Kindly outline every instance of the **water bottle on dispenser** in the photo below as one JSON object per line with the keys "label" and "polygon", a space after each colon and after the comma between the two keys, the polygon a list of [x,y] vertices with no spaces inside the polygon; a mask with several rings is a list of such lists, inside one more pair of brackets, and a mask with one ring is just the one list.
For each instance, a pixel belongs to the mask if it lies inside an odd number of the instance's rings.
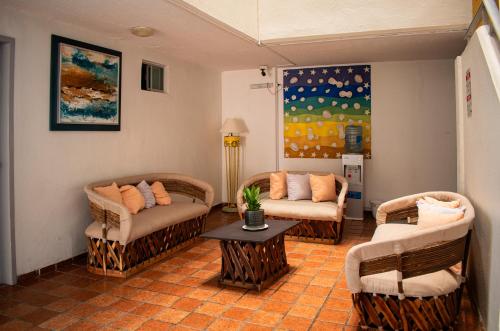
{"label": "water bottle on dispenser", "polygon": [[345,129],[345,144],[344,148],[345,154],[362,154],[363,152],[362,128],[361,126],[348,125]]}

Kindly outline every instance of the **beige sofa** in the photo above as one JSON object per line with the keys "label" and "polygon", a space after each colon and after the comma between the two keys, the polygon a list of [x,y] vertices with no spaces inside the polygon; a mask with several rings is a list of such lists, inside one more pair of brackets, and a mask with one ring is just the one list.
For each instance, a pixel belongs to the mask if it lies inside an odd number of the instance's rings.
{"label": "beige sofa", "polygon": [[[88,238],[88,270],[95,273],[112,276],[125,277],[160,259],[191,242],[202,233],[207,215],[211,208],[214,196],[213,189],[208,183],[185,175],[169,173],[154,173],[142,175],[112,179],[96,182],[85,186],[84,190],[88,197],[93,223],[88,226],[85,233]],[[133,216],[124,205],[115,202],[97,193],[94,188],[100,186],[106,186],[115,182],[120,186],[128,184],[136,185],[143,180],[151,184],[156,181],[162,182],[168,192],[175,195],[181,195],[188,198],[173,199],[172,205],[144,209]]]}
{"label": "beige sofa", "polygon": [[[344,221],[344,216],[345,200],[348,187],[348,183],[344,177],[335,175],[337,197],[337,201],[313,202],[309,200],[288,201],[286,197],[280,200],[273,200],[269,198],[268,194],[270,187],[269,177],[272,172],[266,172],[255,175],[244,181],[237,193],[237,205],[240,217],[243,219],[243,215],[246,209],[246,204],[243,195],[244,188],[256,185],[260,187],[261,191],[261,206],[267,219],[277,219],[300,220],[301,223],[287,232],[287,237],[307,241],[326,243],[338,243],[341,239]],[[317,175],[326,175],[331,174],[328,172],[287,171],[288,173],[299,174],[305,174],[309,173]]]}
{"label": "beige sofa", "polygon": [[[377,228],[371,241],[355,246],[348,251],[345,268],[346,278],[348,287],[353,294],[353,303],[360,317],[362,327],[388,329],[419,330],[446,329],[453,326],[459,312],[462,293],[466,277],[470,238],[474,216],[474,209],[468,199],[461,195],[451,192],[427,192],[404,197],[387,202],[380,206],[377,213]],[[464,218],[456,222],[429,228],[420,228],[413,224],[404,223],[418,218],[417,200],[427,196],[443,201],[459,200],[461,206],[465,208]]]}

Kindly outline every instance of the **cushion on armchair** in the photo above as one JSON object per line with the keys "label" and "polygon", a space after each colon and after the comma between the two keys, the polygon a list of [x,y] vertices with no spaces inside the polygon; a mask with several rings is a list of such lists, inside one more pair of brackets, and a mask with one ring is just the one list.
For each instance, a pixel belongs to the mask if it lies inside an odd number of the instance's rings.
{"label": "cushion on armchair", "polygon": [[[439,271],[410,278],[403,279],[403,288],[405,295],[413,297],[426,296],[437,296],[447,294],[452,292],[456,289],[460,287],[461,279],[448,270],[441,270]],[[362,291],[368,293],[376,293],[388,295],[398,295],[397,270],[381,273],[361,277]]]}
{"label": "cushion on armchair", "polygon": [[429,203],[424,200],[417,201],[418,213],[418,222],[417,227],[420,229],[424,229],[436,226],[439,226],[455,222],[463,218],[464,216],[464,208],[454,208],[444,207],[441,205],[433,203]]}
{"label": "cushion on armchair", "polygon": [[460,206],[460,202],[458,200],[448,201],[444,201],[438,200],[434,198],[430,197],[424,197],[424,200],[429,203],[432,204],[438,205],[443,207],[452,208],[457,208]]}

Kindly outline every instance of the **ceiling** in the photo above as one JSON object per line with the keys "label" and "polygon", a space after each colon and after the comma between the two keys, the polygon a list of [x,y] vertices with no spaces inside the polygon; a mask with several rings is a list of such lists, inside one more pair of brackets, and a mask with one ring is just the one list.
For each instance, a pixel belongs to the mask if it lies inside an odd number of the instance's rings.
{"label": "ceiling", "polygon": [[299,44],[278,45],[272,46],[275,50],[301,65],[372,62],[441,59],[450,59],[460,55],[465,47],[464,32],[451,32],[418,34],[399,36],[389,36],[360,39],[354,39],[316,42],[307,44],[303,43]]}
{"label": "ceiling", "polygon": [[[275,41],[271,44],[259,46],[255,40],[204,14],[181,5],[183,1],[175,0],[91,0],[79,1],[57,0],[2,0],[4,5],[39,16],[91,29],[102,34],[104,38],[126,40],[143,47],[151,48],[172,57],[222,70],[233,70],[255,68],[261,65],[275,66],[328,64],[406,60],[454,58],[459,55],[465,46],[464,37],[465,31],[444,31],[433,33],[426,32],[402,36],[398,35],[363,38],[358,37],[347,40],[323,41],[308,40],[285,44]],[[154,36],[147,38],[139,38],[130,34],[129,27],[144,25],[153,27],[157,32]]]}

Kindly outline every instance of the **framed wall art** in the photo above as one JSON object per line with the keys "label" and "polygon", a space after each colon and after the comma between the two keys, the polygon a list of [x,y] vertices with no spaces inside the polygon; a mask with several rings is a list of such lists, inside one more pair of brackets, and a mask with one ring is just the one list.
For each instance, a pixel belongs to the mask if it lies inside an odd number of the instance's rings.
{"label": "framed wall art", "polygon": [[51,93],[50,116],[50,130],[77,131],[120,131],[121,105],[121,52],[63,37],[52,35],[51,54]]}
{"label": "framed wall art", "polygon": [[283,71],[283,82],[284,88],[283,99],[284,121],[284,158],[293,158],[340,159],[344,153],[362,153],[367,160],[372,157],[371,150],[371,65],[344,65],[342,66],[330,66],[287,69]]}

